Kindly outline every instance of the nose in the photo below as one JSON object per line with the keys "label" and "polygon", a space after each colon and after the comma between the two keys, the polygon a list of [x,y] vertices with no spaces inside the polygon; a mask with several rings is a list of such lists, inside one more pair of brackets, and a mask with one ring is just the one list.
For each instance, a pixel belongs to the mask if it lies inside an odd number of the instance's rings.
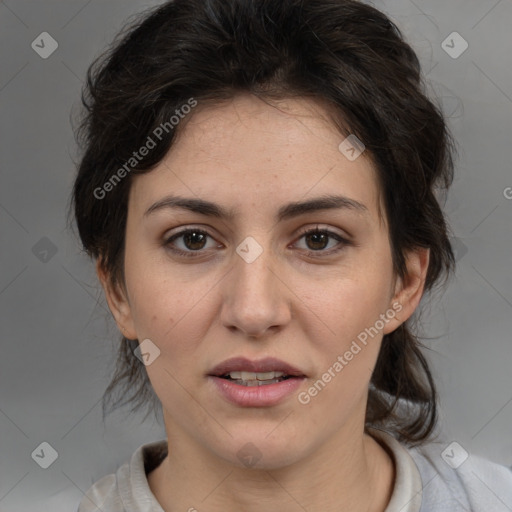
{"label": "nose", "polygon": [[223,302],[221,312],[221,323],[231,331],[237,331],[247,336],[255,338],[262,338],[270,332],[277,332],[290,322],[291,316],[291,300],[292,294],[276,268],[277,264],[271,250],[266,248],[255,260],[249,263],[236,253],[233,254],[233,269],[223,281],[222,294]]}

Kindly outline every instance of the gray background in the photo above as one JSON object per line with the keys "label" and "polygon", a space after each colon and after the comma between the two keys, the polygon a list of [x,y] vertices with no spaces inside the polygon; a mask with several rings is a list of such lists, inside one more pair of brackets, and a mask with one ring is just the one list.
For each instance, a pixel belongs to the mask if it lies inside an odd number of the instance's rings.
{"label": "gray background", "polygon": [[[41,1],[9,0],[0,3],[0,173],[0,225],[1,233],[0,274],[1,348],[0,367],[0,511],[74,511],[85,490],[100,477],[115,470],[141,444],[165,437],[163,428],[150,419],[143,423],[135,416],[127,419],[118,412],[102,423],[100,401],[108,379],[118,335],[108,313],[90,261],[82,255],[76,238],[66,230],[66,207],[75,171],[73,162],[77,155],[69,119],[79,105],[80,90],[87,66],[118,31],[128,16],[160,2],[126,1]],[[510,371],[512,312],[512,232],[512,183],[510,157],[512,118],[511,0],[429,0],[392,0],[373,2],[397,23],[421,58],[431,93],[438,96],[460,148],[456,179],[445,208],[455,235],[458,258],[457,274],[444,295],[436,297],[423,315],[429,353],[441,395],[441,426],[447,440],[456,440],[468,451],[511,466],[512,462],[512,376]],[[45,440],[58,452],[58,459],[47,469],[42,469],[30,455]],[[42,32],[48,32],[58,43],[58,49],[44,60],[30,46]],[[470,44],[467,50],[457,58],[450,57],[441,44],[454,30]]]}

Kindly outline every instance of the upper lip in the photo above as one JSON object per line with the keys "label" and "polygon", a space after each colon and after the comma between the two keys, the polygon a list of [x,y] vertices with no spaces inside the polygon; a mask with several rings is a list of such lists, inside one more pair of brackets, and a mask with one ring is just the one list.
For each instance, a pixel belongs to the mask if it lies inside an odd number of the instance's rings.
{"label": "upper lip", "polygon": [[208,374],[212,376],[221,376],[233,371],[243,371],[259,373],[274,371],[280,371],[288,375],[300,377],[304,377],[306,376],[302,371],[291,365],[277,358],[269,357],[258,360],[250,360],[244,357],[235,357],[226,360],[216,365]]}

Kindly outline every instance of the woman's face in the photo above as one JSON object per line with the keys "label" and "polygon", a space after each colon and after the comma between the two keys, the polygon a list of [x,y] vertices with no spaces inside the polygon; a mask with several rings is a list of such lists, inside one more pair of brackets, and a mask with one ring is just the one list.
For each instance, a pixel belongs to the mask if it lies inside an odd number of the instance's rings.
{"label": "woman's face", "polygon": [[[142,351],[148,354],[147,373],[162,404],[169,437],[240,466],[248,453],[260,467],[280,467],[304,458],[338,436],[362,430],[369,384],[383,335],[392,331],[411,314],[417,302],[409,304],[401,281],[394,279],[386,219],[379,217],[378,189],[375,172],[365,153],[351,161],[338,148],[344,138],[328,120],[319,105],[304,99],[282,101],[275,108],[247,94],[225,103],[193,111],[168,155],[153,171],[133,177],[129,199],[126,236],[125,267],[126,294],[107,294],[112,311],[125,337],[146,341]],[[234,381],[211,375],[230,369],[291,371],[284,362],[303,376],[253,387],[234,382],[240,376],[252,379],[256,375],[234,374]],[[242,367],[217,366],[230,358],[244,358],[256,364],[242,363]],[[172,204],[171,198],[197,202],[181,207]],[[314,202],[327,197],[338,197],[327,207]],[[266,357],[281,361],[273,365],[256,366]],[[319,233],[303,234],[318,227]]]}

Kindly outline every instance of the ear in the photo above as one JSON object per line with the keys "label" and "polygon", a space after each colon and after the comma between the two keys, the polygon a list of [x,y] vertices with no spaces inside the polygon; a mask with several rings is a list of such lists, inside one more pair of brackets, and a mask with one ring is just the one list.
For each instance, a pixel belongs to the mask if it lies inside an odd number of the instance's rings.
{"label": "ear", "polygon": [[419,304],[423,294],[426,277],[429,264],[430,249],[426,248],[418,248],[408,252],[406,256],[406,275],[402,278],[396,278],[394,294],[389,307],[395,312],[395,316],[386,325],[383,331],[384,335],[392,332],[408,319],[411,317]]}
{"label": "ear", "polygon": [[103,288],[108,305],[119,329],[125,338],[130,339],[137,339],[131,309],[126,292],[121,285],[112,283],[112,279],[104,267],[99,257],[96,263],[96,272]]}

